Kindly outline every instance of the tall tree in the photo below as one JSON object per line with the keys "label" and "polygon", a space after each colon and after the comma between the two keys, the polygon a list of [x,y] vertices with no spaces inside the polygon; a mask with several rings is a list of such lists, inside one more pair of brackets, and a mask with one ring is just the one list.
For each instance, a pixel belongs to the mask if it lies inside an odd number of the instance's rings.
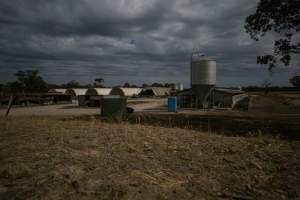
{"label": "tall tree", "polygon": [[130,83],[126,82],[125,82],[123,86],[123,87],[127,87],[127,88],[131,87]]}
{"label": "tall tree", "polygon": [[257,41],[268,33],[276,33],[279,37],[274,41],[274,45],[273,54],[269,54],[261,56],[258,56],[257,61],[260,64],[268,64],[270,70],[275,66],[277,62],[281,62],[286,66],[290,64],[292,54],[300,54],[300,46],[299,37],[297,38],[293,37],[300,31],[300,0],[260,0],[257,6],[256,12],[247,17],[245,26],[246,32],[250,34],[251,38]]}
{"label": "tall tree", "polygon": [[22,93],[20,92],[24,91],[24,86],[18,81],[14,81],[12,82],[8,82],[6,85],[6,87],[4,87],[3,93]]}
{"label": "tall tree", "polygon": [[150,86],[149,85],[145,83],[141,85],[143,86],[141,87],[145,88]]}
{"label": "tall tree", "polygon": [[295,87],[300,88],[300,76],[295,76],[290,79],[290,83]]}
{"label": "tall tree", "polygon": [[164,85],[160,83],[154,83],[150,86],[155,87],[164,87]]}
{"label": "tall tree", "polygon": [[262,84],[263,88],[264,86],[265,93],[266,95],[269,91],[269,88],[272,84],[272,82],[266,79],[265,79]]}
{"label": "tall tree", "polygon": [[67,82],[69,83],[63,84],[63,87],[68,88],[81,88],[81,87],[80,83],[74,80],[70,80],[72,81]]}
{"label": "tall tree", "polygon": [[171,88],[175,89],[176,87],[177,86],[173,83],[166,83],[164,86],[164,87]]}
{"label": "tall tree", "polygon": [[43,92],[47,91],[47,84],[39,74],[39,71],[37,70],[28,70],[24,71],[20,70],[14,75],[17,77],[18,81],[18,83],[15,83],[12,85],[20,87],[26,92]]}
{"label": "tall tree", "polygon": [[96,78],[94,81],[94,87],[102,87],[102,82],[103,84],[104,80],[103,78]]}

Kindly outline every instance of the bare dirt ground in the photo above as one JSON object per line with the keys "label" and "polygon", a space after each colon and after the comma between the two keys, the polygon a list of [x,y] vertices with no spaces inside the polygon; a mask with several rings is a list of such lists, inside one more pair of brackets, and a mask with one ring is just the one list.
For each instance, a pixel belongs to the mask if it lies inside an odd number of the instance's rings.
{"label": "bare dirt ground", "polygon": [[[100,109],[98,108],[78,107],[76,104],[62,104],[58,105],[46,105],[40,106],[20,107],[13,107],[10,111],[9,115],[12,116],[57,116],[64,115],[68,116],[79,115],[93,115],[100,114]],[[4,116],[6,111],[6,109],[0,109],[0,116]]]}
{"label": "bare dirt ground", "polygon": [[[46,105],[42,106],[22,107],[13,107],[8,115],[13,116],[64,116],[85,115],[98,115],[100,114],[100,110],[99,108],[87,107],[79,107],[75,104],[62,104],[58,105]],[[166,99],[132,99],[128,100],[128,106],[129,106],[135,109],[135,111],[139,112],[144,111],[148,109],[154,109],[159,106],[166,105]],[[4,116],[6,112],[6,108],[2,108],[1,110],[0,108],[0,116]]]}
{"label": "bare dirt ground", "polygon": [[[179,109],[177,113],[190,115],[207,116],[229,116],[240,117],[269,118],[278,118],[288,116],[300,118],[300,92],[273,92],[266,94],[260,92],[258,93],[249,93],[252,95],[256,95],[251,98],[249,105],[249,109],[247,112],[227,109],[217,110],[219,109],[213,110],[185,109]],[[29,107],[16,107],[11,109],[10,116],[53,116],[62,115],[66,116],[83,115],[100,115],[100,108],[79,107],[75,104],[63,104],[61,105],[35,106]],[[134,98],[132,99],[128,99],[128,106],[134,108],[135,112],[144,112],[148,113],[171,114],[167,112],[167,98]],[[4,106],[0,111],[0,116],[4,116],[6,110]]]}
{"label": "bare dirt ground", "polygon": [[13,117],[6,119],[0,118],[0,199],[148,199],[250,199],[300,199],[300,142],[274,139],[266,137],[249,138],[241,137],[225,137],[183,129],[158,127],[139,125],[103,123],[93,118],[82,120],[72,118],[36,117]]}
{"label": "bare dirt ground", "polygon": [[128,105],[133,108],[134,108],[135,112],[141,112],[156,109],[167,105],[167,99],[165,98],[159,98],[157,99],[145,99],[137,101],[138,100],[133,99],[128,101]]}

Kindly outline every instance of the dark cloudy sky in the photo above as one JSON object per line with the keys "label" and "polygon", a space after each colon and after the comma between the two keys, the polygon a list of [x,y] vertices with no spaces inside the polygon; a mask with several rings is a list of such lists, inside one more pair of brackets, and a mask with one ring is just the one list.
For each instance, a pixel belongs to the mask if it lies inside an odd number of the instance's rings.
{"label": "dark cloudy sky", "polygon": [[[258,0],[37,0],[1,0],[0,5],[0,83],[15,79],[13,75],[17,70],[39,69],[46,80],[53,83],[63,83],[74,79],[84,83],[91,83],[97,77],[105,78],[105,85],[121,84],[127,81],[136,84],[158,82],[183,82],[185,87],[189,87],[189,61],[190,53],[195,49],[216,58],[218,64],[217,81],[219,86],[260,85],[268,75],[267,70],[256,64],[256,56],[269,51],[272,47],[272,36],[259,42],[252,41],[243,29],[245,17],[254,12]],[[275,70],[271,79],[274,84],[288,85],[288,78],[297,72],[297,67],[279,68]]]}

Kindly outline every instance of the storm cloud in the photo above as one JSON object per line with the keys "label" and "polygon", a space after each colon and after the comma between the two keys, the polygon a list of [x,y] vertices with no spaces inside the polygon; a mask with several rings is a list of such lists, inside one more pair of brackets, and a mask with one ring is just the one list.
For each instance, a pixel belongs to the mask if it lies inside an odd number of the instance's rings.
{"label": "storm cloud", "polygon": [[[245,17],[255,11],[257,0],[228,0],[224,1],[212,0],[82,0],[39,0],[11,0],[0,2],[0,82],[8,81],[13,79],[13,74],[18,70],[39,69],[47,81],[54,83],[62,83],[74,79],[84,83],[91,83],[94,79],[99,77],[104,78],[106,85],[120,84],[127,82],[138,84],[157,82],[183,82],[188,88],[189,80],[189,61],[191,52],[196,50],[215,58],[218,64],[218,86],[259,85],[268,75],[267,69],[256,64],[256,56],[272,50],[272,37],[268,37],[260,42],[256,42],[250,39],[243,28]],[[288,78],[296,72],[296,67],[283,68],[279,67],[271,78],[275,84],[288,85]]]}

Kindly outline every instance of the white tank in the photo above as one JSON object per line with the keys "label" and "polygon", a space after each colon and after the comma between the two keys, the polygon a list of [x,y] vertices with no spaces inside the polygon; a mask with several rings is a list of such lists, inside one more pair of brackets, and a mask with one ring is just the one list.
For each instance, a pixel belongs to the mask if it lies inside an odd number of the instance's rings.
{"label": "white tank", "polygon": [[196,54],[198,55],[193,54],[192,56],[191,67],[191,85],[216,85],[216,61],[208,57],[201,55]]}
{"label": "white tank", "polygon": [[196,97],[196,107],[200,108],[204,108],[212,105],[212,102],[210,97],[212,93],[212,91],[216,84],[216,62],[214,59],[210,58],[198,53],[193,53],[191,59],[191,87]]}
{"label": "white tank", "polygon": [[180,83],[176,84],[176,90],[181,91],[183,90],[183,83]]}

